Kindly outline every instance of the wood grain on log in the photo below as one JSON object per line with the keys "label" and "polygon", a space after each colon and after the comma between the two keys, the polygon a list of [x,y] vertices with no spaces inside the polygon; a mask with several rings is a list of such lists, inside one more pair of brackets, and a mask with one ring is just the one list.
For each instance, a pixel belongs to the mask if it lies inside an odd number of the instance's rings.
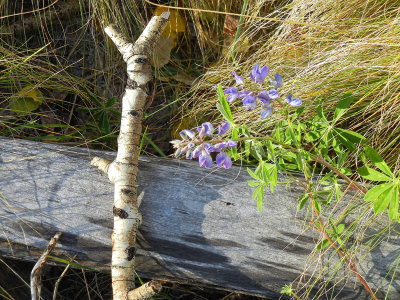
{"label": "wood grain on log", "polygon": [[[278,296],[282,287],[294,280],[304,271],[306,261],[315,244],[317,236],[314,232],[304,230],[302,217],[297,210],[297,198],[303,190],[295,187],[286,190],[284,185],[278,185],[274,194],[265,192],[264,209],[259,214],[255,201],[251,200],[252,188],[247,186],[247,180],[251,180],[244,168],[234,167],[230,170],[220,169],[199,169],[197,162],[158,158],[141,157],[139,163],[138,192],[145,192],[141,210],[144,222],[139,230],[136,269],[141,276],[185,282],[197,282],[230,290],[235,290],[272,297]],[[109,270],[110,264],[112,222],[113,188],[104,174],[88,165],[93,156],[102,156],[112,161],[116,153],[4,138],[0,138],[1,205],[0,214],[0,255],[36,260],[52,236],[59,230],[63,234],[56,249],[71,257],[76,254],[80,264],[100,270]],[[384,277],[397,258],[400,242],[398,238],[388,238],[365,258],[359,269],[374,289],[384,282],[381,290],[384,294],[392,276]],[[363,299],[368,296],[351,275],[348,284],[339,299]],[[391,299],[400,299],[400,279],[396,273],[389,295]]]}

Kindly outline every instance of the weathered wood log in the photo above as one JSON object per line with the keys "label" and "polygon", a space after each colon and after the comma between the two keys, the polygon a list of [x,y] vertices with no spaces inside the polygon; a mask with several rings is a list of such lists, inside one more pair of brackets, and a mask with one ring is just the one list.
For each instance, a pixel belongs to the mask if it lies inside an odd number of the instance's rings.
{"label": "weathered wood log", "polygon": [[[281,288],[295,279],[302,273],[309,255],[315,245],[318,236],[310,230],[304,231],[302,217],[297,211],[297,197],[303,191],[295,186],[286,191],[285,185],[278,186],[274,194],[265,192],[265,206],[261,213],[257,210],[255,201],[251,199],[252,189],[247,186],[248,175],[245,169],[238,167],[208,170],[199,168],[197,162],[158,158],[141,157],[139,164],[138,192],[144,191],[144,200],[141,209],[144,222],[139,230],[136,269],[145,277],[183,282],[197,282],[230,290],[234,290],[276,298]],[[36,260],[52,236],[59,230],[63,234],[56,249],[65,255],[74,256],[83,265],[101,270],[110,270],[113,188],[104,174],[88,165],[92,156],[101,156],[113,160],[116,153],[4,138],[0,138],[0,189],[2,198],[0,202],[0,255],[32,260]],[[360,272],[375,290],[382,282],[381,292],[385,293],[392,276],[384,277],[397,257],[400,242],[397,237],[386,240],[364,259],[360,266]],[[363,299],[369,297],[351,274],[348,283],[339,299]],[[389,295],[390,299],[400,299],[400,279],[396,273]]]}

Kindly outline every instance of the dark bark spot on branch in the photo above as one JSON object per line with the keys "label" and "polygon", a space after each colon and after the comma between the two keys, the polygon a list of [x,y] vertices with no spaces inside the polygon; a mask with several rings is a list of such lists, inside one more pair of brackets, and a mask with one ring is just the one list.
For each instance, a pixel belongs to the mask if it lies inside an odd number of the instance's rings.
{"label": "dark bark spot on branch", "polygon": [[142,64],[144,65],[145,64],[149,61],[148,60],[147,58],[142,58],[144,57],[135,59],[135,63]]}
{"label": "dark bark spot on branch", "polygon": [[131,112],[130,110],[128,114],[136,118],[140,115],[139,114],[136,110],[131,110]]}
{"label": "dark bark spot on branch", "polygon": [[118,208],[117,209],[114,205],[113,207],[113,215],[116,216],[121,217],[119,218],[124,219],[128,218],[128,214],[125,210]]}
{"label": "dark bark spot on branch", "polygon": [[125,195],[130,195],[134,194],[134,191],[130,189],[122,189],[122,191],[121,189],[122,193],[127,194]]}
{"label": "dark bark spot on branch", "polygon": [[127,255],[127,260],[130,261],[135,257],[136,252],[136,248],[134,247],[130,247],[125,250],[125,251]]}
{"label": "dark bark spot on branch", "polygon": [[131,79],[127,79],[127,88],[131,89],[135,89],[139,86],[138,85],[136,81]]}

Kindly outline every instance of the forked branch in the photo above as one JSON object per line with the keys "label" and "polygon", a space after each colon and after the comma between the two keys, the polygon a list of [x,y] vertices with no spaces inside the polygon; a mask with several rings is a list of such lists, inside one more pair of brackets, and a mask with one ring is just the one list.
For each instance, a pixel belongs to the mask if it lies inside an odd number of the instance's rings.
{"label": "forked branch", "polygon": [[150,54],[169,18],[169,13],[165,12],[159,16],[153,17],[135,43],[129,42],[115,25],[111,25],[105,28],[105,31],[117,47],[127,65],[127,72],[128,76],[126,88],[122,100],[122,110],[120,131],[118,139],[118,150],[117,157],[111,164],[103,159],[93,158],[91,164],[100,168],[103,172],[107,172],[109,179],[114,185],[114,205],[113,209],[114,221],[114,228],[112,238],[112,277],[113,299],[147,299],[159,290],[159,284],[153,283],[143,288],[137,293],[130,291],[134,289],[134,268],[137,230],[141,222],[141,216],[138,210],[138,203],[136,185],[136,178],[138,167],[138,155],[143,113],[147,97],[147,85],[152,79],[152,72],[150,62]]}

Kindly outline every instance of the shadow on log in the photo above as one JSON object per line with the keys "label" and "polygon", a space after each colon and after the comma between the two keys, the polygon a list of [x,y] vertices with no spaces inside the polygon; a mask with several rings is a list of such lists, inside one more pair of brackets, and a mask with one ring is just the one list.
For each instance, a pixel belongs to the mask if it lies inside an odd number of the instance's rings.
{"label": "shadow on log", "polygon": [[[276,298],[284,285],[290,283],[303,273],[309,254],[315,246],[318,236],[309,230],[305,231],[302,215],[297,212],[297,198],[302,190],[295,187],[286,190],[284,185],[278,186],[274,194],[265,192],[263,212],[259,213],[251,197],[252,189],[247,186],[247,180],[251,180],[244,168],[234,167],[230,170],[220,169],[207,170],[199,168],[197,162],[145,157],[141,157],[139,164],[138,192],[145,191],[142,207],[143,223],[139,230],[136,268],[139,274],[146,277],[188,283],[193,282],[225,289]],[[80,264],[99,270],[109,271],[111,247],[113,188],[104,174],[89,166],[92,156],[101,156],[112,160],[115,153],[4,138],[0,138],[1,191],[2,195],[0,214],[0,255],[35,261],[56,231],[62,231],[62,237],[57,246],[58,254],[70,257],[77,255],[76,259]],[[392,276],[383,279],[398,256],[399,239],[388,239],[364,260],[359,269],[374,289],[383,284],[381,291],[385,293]],[[346,286],[341,292],[340,299],[368,299],[367,295],[351,274]],[[400,299],[400,278],[396,275],[389,294],[389,299]]]}

